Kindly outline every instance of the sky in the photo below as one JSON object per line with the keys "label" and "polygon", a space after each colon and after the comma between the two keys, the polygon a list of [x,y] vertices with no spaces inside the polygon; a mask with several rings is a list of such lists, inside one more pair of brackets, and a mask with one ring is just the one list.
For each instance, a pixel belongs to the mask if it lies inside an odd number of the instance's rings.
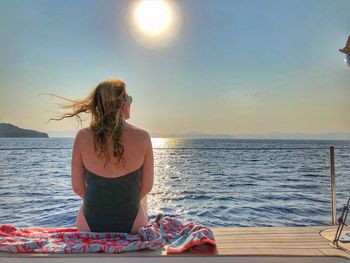
{"label": "sky", "polygon": [[[350,68],[344,63],[344,55],[337,50],[343,47],[350,32],[350,0],[240,0],[177,0],[169,1],[175,10],[173,23],[167,33],[167,42],[142,36],[132,22],[134,1],[88,0],[10,0],[0,0],[0,122],[10,123],[23,128],[58,134],[65,131],[74,132],[80,129],[75,119],[46,123],[60,111],[55,100],[43,93],[51,93],[73,99],[83,98],[101,81],[111,78],[122,78],[126,83],[128,92],[133,98],[130,123],[148,131],[154,136],[173,133],[199,132],[209,134],[228,134],[303,133],[307,134],[330,133],[350,133]],[[88,118],[83,127],[88,127]]]}

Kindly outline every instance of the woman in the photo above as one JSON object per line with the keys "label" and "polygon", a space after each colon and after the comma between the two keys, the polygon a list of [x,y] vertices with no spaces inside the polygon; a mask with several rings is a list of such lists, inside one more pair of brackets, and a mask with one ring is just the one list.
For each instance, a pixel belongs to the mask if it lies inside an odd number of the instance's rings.
{"label": "woman", "polygon": [[74,112],[63,115],[60,119],[76,116],[81,121],[78,114],[83,112],[91,114],[92,119],[89,127],[81,130],[77,133],[74,143],[71,163],[72,173],[71,179],[73,191],[83,199],[83,204],[77,213],[76,226],[79,231],[108,232],[118,232],[137,233],[138,228],[146,225],[148,221],[147,206],[147,194],[152,190],[154,174],[153,154],[150,136],[147,132],[129,124],[125,120],[129,119],[132,99],[125,90],[125,84],[122,80],[112,79],[100,83],[85,100],[71,101],[66,107],[72,107]]}

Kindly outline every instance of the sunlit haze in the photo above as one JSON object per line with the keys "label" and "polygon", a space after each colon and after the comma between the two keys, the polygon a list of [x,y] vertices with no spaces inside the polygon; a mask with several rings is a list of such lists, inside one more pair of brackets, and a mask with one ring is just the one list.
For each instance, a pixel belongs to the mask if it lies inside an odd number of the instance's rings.
{"label": "sunlit haze", "polygon": [[[253,0],[245,1],[217,0],[160,0],[138,1],[120,0],[116,1],[80,0],[73,1],[45,0],[28,1],[12,0],[0,2],[0,122],[11,123],[22,128],[47,132],[52,136],[73,136],[79,128],[75,119],[47,123],[48,119],[60,112],[56,104],[62,102],[40,94],[51,93],[71,99],[82,99],[100,82],[109,78],[122,78],[126,83],[127,92],[133,97],[130,123],[147,131],[154,137],[180,137],[208,135],[277,136],[304,134],[314,135],[340,133],[350,138],[350,71],[339,48],[343,48],[350,31],[350,0],[311,0],[305,1],[283,0]],[[83,127],[89,126],[89,118],[83,115]]]}

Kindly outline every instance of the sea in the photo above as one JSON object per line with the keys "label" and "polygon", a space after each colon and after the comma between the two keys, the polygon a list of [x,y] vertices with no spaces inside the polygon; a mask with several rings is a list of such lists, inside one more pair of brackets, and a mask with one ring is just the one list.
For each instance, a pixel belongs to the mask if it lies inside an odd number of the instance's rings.
{"label": "sea", "polygon": [[[331,211],[330,146],[334,146],[337,199],[337,218],[340,214],[350,194],[350,141],[340,140],[289,140],[215,139],[188,139],[152,138],[155,164],[155,176],[154,187],[148,198],[148,205],[150,220],[160,213],[212,227],[249,226],[318,226],[331,224]],[[0,224],[13,224],[18,227],[75,227],[76,214],[83,200],[71,190],[71,155],[74,138],[0,138]]]}

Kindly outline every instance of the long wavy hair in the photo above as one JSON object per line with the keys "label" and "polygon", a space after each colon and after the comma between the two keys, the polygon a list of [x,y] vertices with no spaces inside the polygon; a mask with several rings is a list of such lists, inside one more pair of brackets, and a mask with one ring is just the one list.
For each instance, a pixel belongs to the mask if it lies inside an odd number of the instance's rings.
{"label": "long wavy hair", "polygon": [[123,156],[124,152],[124,148],[121,142],[121,138],[124,122],[124,120],[121,114],[122,107],[127,95],[126,93],[124,80],[116,79],[112,79],[101,82],[85,99],[72,100],[52,94],[49,95],[65,100],[67,102],[60,106],[65,109],[70,109],[70,111],[57,118],[52,118],[49,120],[54,120],[58,121],[67,118],[76,117],[81,126],[83,121],[79,115],[81,113],[91,113],[91,120],[90,127],[93,133],[93,140],[95,152],[97,153],[99,158],[105,158],[105,166],[109,163],[110,159],[109,152],[107,146],[111,141],[113,155],[117,160],[116,164],[120,167],[124,167],[125,163]]}

